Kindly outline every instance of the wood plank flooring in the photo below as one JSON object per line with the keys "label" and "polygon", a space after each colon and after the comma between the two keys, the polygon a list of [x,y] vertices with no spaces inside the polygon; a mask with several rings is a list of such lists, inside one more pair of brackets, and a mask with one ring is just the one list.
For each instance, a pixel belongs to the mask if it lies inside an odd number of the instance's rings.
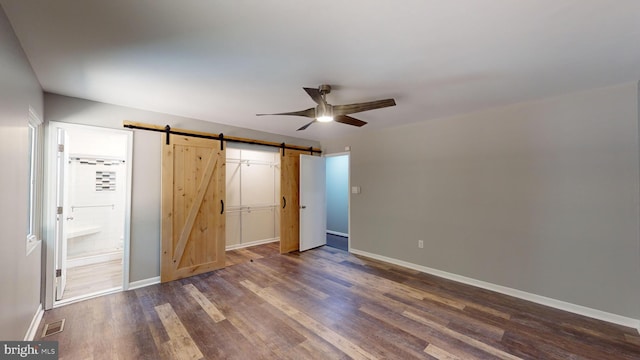
{"label": "wood plank flooring", "polygon": [[237,264],[249,262],[266,257],[269,257],[279,255],[279,242],[275,241],[277,242],[273,242],[261,245],[231,250],[226,251],[226,266],[236,265]]}
{"label": "wood plank flooring", "polygon": [[42,324],[66,317],[65,331],[44,339],[59,341],[60,359],[404,359],[640,359],[640,337],[636,330],[580,316],[374,260],[354,256],[335,248],[323,247],[300,253],[280,255],[272,243],[251,248],[234,250],[228,258],[230,265],[223,269],[189,278],[97,298],[47,311]]}
{"label": "wood plank flooring", "polygon": [[79,266],[67,269],[67,281],[65,290],[63,294],[63,300],[70,299],[100,291],[121,287],[123,282],[122,275],[122,260],[118,259],[94,264]]}

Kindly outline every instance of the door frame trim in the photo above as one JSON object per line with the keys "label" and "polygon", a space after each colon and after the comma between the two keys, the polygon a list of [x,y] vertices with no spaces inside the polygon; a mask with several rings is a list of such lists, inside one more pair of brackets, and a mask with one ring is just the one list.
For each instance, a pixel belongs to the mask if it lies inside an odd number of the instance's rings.
{"label": "door frame trim", "polygon": [[133,142],[133,131],[71,123],[49,121],[45,127],[45,167],[44,171],[45,177],[45,187],[42,211],[46,248],[42,255],[42,289],[44,308],[48,310],[56,306],[55,295],[55,253],[56,249],[55,234],[56,213],[54,209],[56,202],[56,181],[55,177],[56,165],[56,152],[54,148],[56,143],[56,131],[51,131],[59,127],[64,129],[81,128],[127,135],[126,169],[127,175],[126,179],[125,204],[125,223],[123,257],[123,268],[122,291],[129,289],[130,257],[131,218]]}

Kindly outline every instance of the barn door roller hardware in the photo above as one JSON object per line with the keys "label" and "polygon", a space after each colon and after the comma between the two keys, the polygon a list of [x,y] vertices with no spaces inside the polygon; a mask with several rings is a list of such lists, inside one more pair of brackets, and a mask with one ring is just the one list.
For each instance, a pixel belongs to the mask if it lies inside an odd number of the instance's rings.
{"label": "barn door roller hardware", "polygon": [[166,145],[170,145],[170,141],[171,127],[168,125],[165,126],[166,140]]}
{"label": "barn door roller hardware", "polygon": [[278,143],[260,140],[236,137],[224,136],[222,133],[216,134],[179,129],[172,129],[169,125],[163,126],[139,123],[128,121],[124,121],[123,124],[124,128],[152,131],[165,133],[166,138],[165,142],[168,146],[170,143],[170,134],[176,135],[201,138],[217,140],[221,141],[221,150],[224,150],[224,141],[229,142],[249,144],[260,145],[279,148],[282,149],[282,155],[284,156],[284,149],[308,151],[313,155],[314,153],[321,154],[321,150],[317,148],[293,145],[288,145],[284,143]]}

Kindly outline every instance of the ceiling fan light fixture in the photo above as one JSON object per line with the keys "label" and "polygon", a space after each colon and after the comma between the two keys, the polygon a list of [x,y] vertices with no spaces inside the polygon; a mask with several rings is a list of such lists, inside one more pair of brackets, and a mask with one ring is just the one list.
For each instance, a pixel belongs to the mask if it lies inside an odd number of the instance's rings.
{"label": "ceiling fan light fixture", "polygon": [[388,99],[334,106],[326,102],[326,96],[331,90],[331,85],[320,85],[317,89],[304,87],[303,89],[317,105],[315,108],[309,108],[305,110],[270,114],[256,114],[257,116],[268,115],[279,115],[300,116],[315,119],[296,130],[298,131],[305,130],[311,125],[317,122],[334,122],[359,127],[367,124],[367,122],[348,116],[350,114],[382,108],[388,107],[397,105],[392,98]]}
{"label": "ceiling fan light fixture", "polygon": [[315,119],[319,122],[330,122],[334,120],[333,115],[333,109],[331,105],[325,103],[317,106],[316,113],[318,115]]}

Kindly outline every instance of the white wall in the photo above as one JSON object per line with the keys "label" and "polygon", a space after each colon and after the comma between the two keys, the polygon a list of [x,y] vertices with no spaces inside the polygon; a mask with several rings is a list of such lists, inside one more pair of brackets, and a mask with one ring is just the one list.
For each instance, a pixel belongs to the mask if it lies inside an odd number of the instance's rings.
{"label": "white wall", "polygon": [[69,142],[67,145],[67,150],[70,155],[81,156],[89,156],[108,157],[114,159],[121,159],[123,160],[127,158],[127,145],[128,139],[126,134],[110,131],[97,131],[91,128],[74,126],[65,130],[69,137]]}
{"label": "white wall", "polygon": [[[134,132],[133,149],[131,242],[130,275],[131,282],[157,277],[160,273],[160,218],[161,190],[160,186],[161,172],[161,147],[164,139],[162,133],[138,130]],[[45,120],[73,123],[121,129],[124,120],[140,122],[186,129],[216,133],[222,133],[226,136],[235,136],[305,146],[319,146],[318,142],[288,137],[182,117],[124,107],[54,94],[45,93]]]}
{"label": "white wall", "polygon": [[[347,144],[351,146],[351,184],[361,186],[362,194],[351,196],[351,246],[356,249],[636,319],[640,319],[640,291],[638,89],[634,82],[562,96],[374,132],[363,132],[360,136],[323,142],[325,153],[341,152]],[[419,238],[425,241],[424,249],[417,248]]]}
{"label": "white wall", "polygon": [[[68,236],[67,255],[71,258],[84,257],[117,250],[122,250],[125,231],[124,227],[126,198],[126,164],[116,162],[112,165],[106,165],[98,163],[94,165],[84,163],[73,159],[69,165],[68,178],[68,198],[67,205],[69,209],[66,214],[73,219],[67,220],[67,232]],[[96,190],[96,172],[111,172],[115,177],[115,190]],[[86,232],[91,228],[91,233]]]}
{"label": "white wall", "polygon": [[41,245],[27,256],[26,251],[26,244],[28,164],[28,144],[27,140],[29,105],[42,116],[43,110],[43,98],[40,86],[2,8],[0,6],[0,133],[2,137],[0,144],[0,166],[4,174],[0,178],[0,227],[1,231],[0,242],[1,249],[0,256],[0,340],[22,340],[40,304],[41,274]]}

